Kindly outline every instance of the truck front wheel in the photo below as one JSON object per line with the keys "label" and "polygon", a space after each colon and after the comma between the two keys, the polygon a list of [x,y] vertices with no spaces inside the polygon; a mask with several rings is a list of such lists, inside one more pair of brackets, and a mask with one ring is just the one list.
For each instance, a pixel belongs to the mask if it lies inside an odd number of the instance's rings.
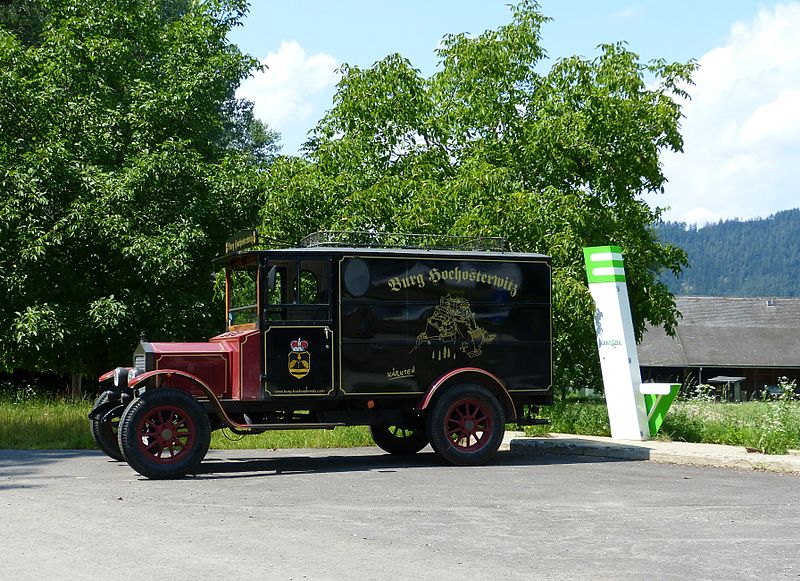
{"label": "truck front wheel", "polygon": [[369,427],[371,435],[376,445],[388,453],[395,455],[409,455],[417,453],[425,447],[428,443],[428,437],[424,427],[412,427],[380,425],[373,425]]}
{"label": "truck front wheel", "polygon": [[431,445],[436,453],[448,462],[455,465],[478,465],[486,463],[495,455],[502,441],[505,429],[505,419],[503,409],[496,397],[485,387],[474,384],[460,384],[450,388],[437,399],[428,418],[428,433]]}
{"label": "truck front wheel", "polygon": [[180,477],[196,469],[204,458],[210,445],[211,428],[207,412],[193,397],[178,389],[164,388],[145,392],[126,409],[121,418],[119,428],[119,443],[128,464],[141,475],[153,479],[164,479]]}
{"label": "truck front wheel", "polygon": [[[92,418],[90,421],[90,432],[95,443],[101,451],[109,457],[117,461],[125,461],[119,446],[117,433],[120,417],[115,415],[104,422],[99,418]],[[103,392],[97,399],[94,404],[93,409],[109,401],[107,393]]]}

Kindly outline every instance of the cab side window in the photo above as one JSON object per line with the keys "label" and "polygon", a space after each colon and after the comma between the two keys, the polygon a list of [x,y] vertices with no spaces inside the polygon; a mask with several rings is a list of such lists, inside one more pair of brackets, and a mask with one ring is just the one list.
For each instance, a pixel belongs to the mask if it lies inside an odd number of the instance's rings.
{"label": "cab side window", "polygon": [[228,330],[239,329],[247,327],[254,328],[258,317],[258,283],[257,268],[254,266],[246,268],[242,267],[228,270],[226,275],[228,326]]}
{"label": "cab side window", "polygon": [[331,321],[330,286],[330,260],[299,260],[273,261],[268,264],[267,287],[266,291],[267,317],[270,322],[291,321]]}

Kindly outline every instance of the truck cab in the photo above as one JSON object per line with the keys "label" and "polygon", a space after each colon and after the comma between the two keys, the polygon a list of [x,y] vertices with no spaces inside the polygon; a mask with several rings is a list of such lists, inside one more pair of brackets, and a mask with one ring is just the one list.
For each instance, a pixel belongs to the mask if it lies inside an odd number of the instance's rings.
{"label": "truck cab", "polygon": [[453,464],[484,464],[497,452],[507,423],[541,423],[535,416],[539,405],[552,403],[551,268],[549,256],[498,250],[469,250],[357,245],[316,239],[290,248],[260,250],[233,245],[214,264],[225,273],[226,331],[205,342],[141,342],[134,352],[133,366],[111,370],[100,378],[111,383],[90,414],[92,432],[99,446],[111,456],[126,460],[136,471],[150,478],[174,478],[196,469],[206,453],[211,431],[225,427],[236,433],[247,434],[279,429],[333,428],[346,425],[367,425],[378,446],[393,454],[413,454],[429,444],[440,457]]}

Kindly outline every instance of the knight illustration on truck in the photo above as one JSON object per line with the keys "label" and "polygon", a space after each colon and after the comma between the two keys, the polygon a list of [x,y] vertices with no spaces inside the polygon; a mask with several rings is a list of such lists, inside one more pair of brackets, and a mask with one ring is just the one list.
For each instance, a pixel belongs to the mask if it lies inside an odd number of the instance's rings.
{"label": "knight illustration on truck", "polygon": [[499,448],[507,423],[537,424],[538,406],[552,403],[551,268],[549,256],[508,252],[502,248],[474,250],[390,247],[371,240],[368,245],[343,242],[341,235],[315,235],[293,248],[256,250],[254,233],[230,244],[214,265],[225,272],[227,331],[205,342],[175,343],[142,341],[134,351],[132,367],[118,367],[99,378],[108,384],[89,415],[93,438],[102,450],[148,478],[175,478],[196,470],[209,450],[211,431],[224,428],[241,435],[273,430],[333,428],[348,425],[366,425],[378,446],[392,454],[414,454],[429,444],[442,459],[457,466],[489,462]]}

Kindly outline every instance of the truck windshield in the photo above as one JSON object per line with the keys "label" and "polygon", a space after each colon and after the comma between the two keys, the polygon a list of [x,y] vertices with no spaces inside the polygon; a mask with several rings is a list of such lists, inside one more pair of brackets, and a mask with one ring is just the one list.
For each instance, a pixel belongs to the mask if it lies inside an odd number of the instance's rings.
{"label": "truck windshield", "polygon": [[237,327],[246,326],[254,328],[257,320],[257,270],[255,266],[228,270],[228,298],[227,321],[229,330]]}

